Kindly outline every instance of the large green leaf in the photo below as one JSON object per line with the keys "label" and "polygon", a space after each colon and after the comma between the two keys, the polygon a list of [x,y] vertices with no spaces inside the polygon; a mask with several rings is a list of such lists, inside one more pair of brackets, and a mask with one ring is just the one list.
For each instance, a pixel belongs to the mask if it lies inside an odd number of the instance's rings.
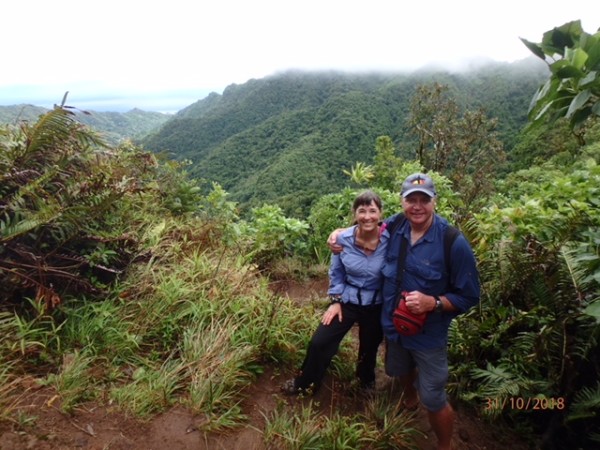
{"label": "large green leaf", "polygon": [[562,79],[571,78],[581,78],[584,74],[581,70],[574,66],[567,60],[563,59],[553,63],[550,67],[553,74]]}
{"label": "large green leaf", "polygon": [[586,89],[586,90],[580,92],[576,95],[572,101],[566,114],[566,118],[571,118],[576,112],[581,110],[587,103],[592,96],[591,90]]}
{"label": "large green leaf", "polygon": [[597,114],[598,93],[599,89],[596,65],[600,65],[600,33],[593,35],[584,32],[579,20],[566,23],[562,26],[544,33],[542,44],[537,44],[523,40],[524,44],[538,57],[541,50],[552,74],[549,80],[536,94],[533,98],[530,106],[529,115],[532,127],[540,124],[543,119],[547,118],[551,122],[564,117],[569,119],[569,125],[572,130],[578,130],[587,120],[591,114]]}
{"label": "large green leaf", "polygon": [[576,48],[574,49],[569,49],[565,52],[565,56],[570,62],[574,67],[580,71],[584,70],[586,63],[588,59],[588,55],[586,51],[581,48]]}
{"label": "large green leaf", "polygon": [[586,307],[583,312],[586,314],[596,318],[597,321],[600,322],[600,300],[596,300],[598,301],[593,302]]}
{"label": "large green leaf", "polygon": [[574,46],[583,32],[580,19],[575,21],[569,22],[559,27],[544,33],[542,43],[542,47],[546,53],[551,55],[557,53],[564,56],[565,48],[570,48]]}
{"label": "large green leaf", "polygon": [[528,49],[536,56],[543,60],[545,60],[545,54],[541,47],[537,44],[529,41],[525,39],[521,38],[521,40]]}
{"label": "large green leaf", "polygon": [[595,84],[599,84],[600,83],[600,79],[598,76],[598,72],[596,71],[590,71],[584,78],[580,80],[579,84],[580,88],[593,88]]}

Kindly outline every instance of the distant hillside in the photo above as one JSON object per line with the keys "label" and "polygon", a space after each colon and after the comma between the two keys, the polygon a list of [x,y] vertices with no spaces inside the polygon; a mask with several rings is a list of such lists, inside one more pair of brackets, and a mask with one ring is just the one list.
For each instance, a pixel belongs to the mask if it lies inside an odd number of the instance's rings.
{"label": "distant hillside", "polygon": [[[134,109],[125,113],[89,111],[89,114],[85,114],[75,109],[80,122],[89,126],[102,133],[106,140],[113,145],[124,139],[138,139],[157,129],[171,118],[171,115]],[[0,106],[0,123],[7,124],[23,120],[32,122],[49,110],[45,108],[26,104],[19,105]]]}
{"label": "distant hillside", "polygon": [[402,155],[412,159],[414,152],[406,127],[407,110],[416,86],[435,81],[449,86],[459,103],[466,108],[484,107],[490,117],[498,117],[501,136],[508,151],[515,145],[519,131],[526,122],[526,113],[533,94],[547,76],[547,67],[541,62],[533,58],[512,64],[492,64],[464,74],[452,74],[444,72],[420,72],[409,74],[366,74],[290,72],[227,87],[221,95],[214,93],[177,113],[156,132],[143,140],[144,147],[157,152],[168,152],[176,158],[193,160],[192,173],[198,178],[217,181],[244,207],[270,202],[278,203],[289,214],[303,214],[315,199],[348,184],[348,178],[342,173],[357,161],[372,162],[376,137],[389,134]]}
{"label": "distant hillside", "polygon": [[24,121],[33,122],[37,120],[39,116],[48,111],[48,108],[25,104],[18,104],[20,105],[0,106],[0,124],[8,124],[15,123],[18,121]]}

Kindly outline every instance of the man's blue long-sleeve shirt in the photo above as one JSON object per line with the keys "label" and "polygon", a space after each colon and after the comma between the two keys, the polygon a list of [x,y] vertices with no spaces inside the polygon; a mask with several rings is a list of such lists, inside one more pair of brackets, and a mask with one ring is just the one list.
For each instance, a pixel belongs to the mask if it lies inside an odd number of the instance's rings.
{"label": "man's blue long-sleeve shirt", "polygon": [[[435,214],[433,224],[427,232],[414,246],[410,244],[410,225],[408,221],[399,227],[388,242],[388,251],[382,269],[384,280],[383,289],[382,327],[387,338],[397,342],[401,341],[405,348],[422,350],[442,347],[447,345],[448,328],[453,318],[479,303],[480,291],[479,276],[473,251],[465,237],[461,233],[452,245],[450,260],[450,274],[446,273],[444,253],[444,235],[449,222]],[[419,291],[427,295],[443,295],[457,308],[456,312],[429,313],[428,317],[422,332],[413,336],[400,336],[393,325],[392,315],[397,299],[397,293],[402,291]],[[397,267],[402,235],[407,239],[407,255],[400,290],[396,287]]]}

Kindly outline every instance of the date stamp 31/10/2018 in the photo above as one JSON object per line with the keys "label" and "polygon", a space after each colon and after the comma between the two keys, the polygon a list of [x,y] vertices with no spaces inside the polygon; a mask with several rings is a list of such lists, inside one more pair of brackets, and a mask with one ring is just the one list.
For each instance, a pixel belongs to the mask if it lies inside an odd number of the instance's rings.
{"label": "date stamp 31/10/2018", "polygon": [[484,410],[501,410],[508,409],[524,411],[531,410],[552,410],[554,409],[563,410],[566,406],[564,397],[489,397],[484,399]]}

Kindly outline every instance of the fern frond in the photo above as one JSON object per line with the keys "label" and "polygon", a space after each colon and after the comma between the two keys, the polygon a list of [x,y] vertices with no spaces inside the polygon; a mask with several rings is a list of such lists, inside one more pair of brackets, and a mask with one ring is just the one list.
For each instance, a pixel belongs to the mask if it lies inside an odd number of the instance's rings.
{"label": "fern frond", "polygon": [[35,125],[27,129],[27,137],[25,149],[19,164],[23,165],[35,155],[45,150],[53,152],[53,159],[58,160],[65,157],[70,152],[78,152],[83,148],[88,148],[92,146],[108,147],[98,133],[78,122],[75,113],[65,108],[57,107],[42,116]]}
{"label": "fern frond", "polygon": [[30,232],[41,226],[46,225],[56,220],[61,214],[60,205],[49,199],[45,204],[41,200],[35,209],[27,210],[20,209],[11,217],[6,219],[0,223],[0,242],[8,242],[20,236]]}
{"label": "fern frond", "polygon": [[570,275],[569,279],[570,283],[578,293],[582,291],[582,286],[585,275],[585,270],[583,265],[579,264],[577,259],[578,253],[572,246],[565,246],[567,245],[561,247],[560,254],[564,262],[565,272]]}
{"label": "fern frond", "polygon": [[490,398],[501,398],[519,396],[524,396],[533,392],[538,393],[547,390],[547,382],[525,377],[520,372],[516,372],[506,363],[501,363],[497,366],[488,363],[486,369],[472,369],[471,374],[474,379],[482,381],[477,391],[484,396]]}
{"label": "fern frond", "polygon": [[519,394],[520,390],[518,377],[516,376],[504,367],[500,366],[496,367],[489,363],[488,364],[486,369],[472,369],[471,374],[474,379],[481,380],[481,384],[478,390],[484,395],[490,397],[498,397],[515,396]]}
{"label": "fern frond", "polygon": [[76,123],[74,113],[62,108],[56,108],[40,117],[37,123],[33,126],[28,134],[27,145],[27,154],[31,155],[45,148],[51,147],[58,142],[62,142],[67,141],[72,129],[72,126]]}
{"label": "fern frond", "polygon": [[574,399],[567,417],[566,421],[572,421],[597,417],[600,413],[600,383],[599,381],[595,387],[584,387],[578,391]]}

